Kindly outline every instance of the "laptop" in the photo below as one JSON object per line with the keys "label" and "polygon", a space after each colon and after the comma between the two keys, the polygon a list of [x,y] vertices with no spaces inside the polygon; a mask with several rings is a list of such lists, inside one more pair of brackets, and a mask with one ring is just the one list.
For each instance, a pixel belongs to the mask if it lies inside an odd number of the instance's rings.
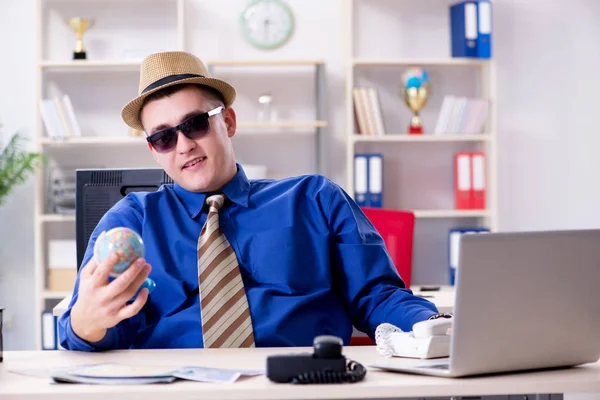
{"label": "laptop", "polygon": [[449,357],[423,360],[397,357],[383,358],[370,366],[385,370],[448,377],[457,377],[542,369],[569,367],[597,361],[600,355],[600,230],[571,230],[565,231],[514,232],[462,235],[459,249],[459,263],[455,284],[455,303]]}

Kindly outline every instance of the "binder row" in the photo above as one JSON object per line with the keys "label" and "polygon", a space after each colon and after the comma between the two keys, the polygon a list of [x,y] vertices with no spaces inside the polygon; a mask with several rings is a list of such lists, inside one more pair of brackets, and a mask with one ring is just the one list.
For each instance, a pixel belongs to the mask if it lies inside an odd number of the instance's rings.
{"label": "binder row", "polygon": [[359,206],[364,207],[383,208],[383,155],[380,153],[356,153],[354,159],[354,189],[355,187],[354,199]]}
{"label": "binder row", "polygon": [[[486,154],[482,151],[474,151],[470,152],[455,152],[454,171],[455,209],[460,210],[482,210],[486,208]],[[356,153],[354,157],[354,198],[357,204],[362,207],[370,207],[383,208],[383,153]]]}
{"label": "binder row", "polygon": [[59,344],[58,325],[58,318],[53,315],[52,311],[43,311],[41,317],[41,327],[42,325],[41,334],[42,350],[59,350],[64,348]]}
{"label": "binder row", "polygon": [[82,136],[79,124],[76,118],[70,97],[64,94],[61,98],[54,96],[50,99],[42,99],[40,105],[40,110],[48,137],[55,138],[65,138],[73,136]]}
{"label": "binder row", "polygon": [[455,192],[455,208],[458,210],[481,210],[486,208],[486,164],[485,159],[486,157],[484,152],[457,152],[455,155],[455,180],[454,184]]}
{"label": "binder row", "polygon": [[467,0],[455,4],[450,7],[450,25],[451,47],[452,57],[464,57],[473,58],[490,59],[492,55],[492,7],[489,0]]}

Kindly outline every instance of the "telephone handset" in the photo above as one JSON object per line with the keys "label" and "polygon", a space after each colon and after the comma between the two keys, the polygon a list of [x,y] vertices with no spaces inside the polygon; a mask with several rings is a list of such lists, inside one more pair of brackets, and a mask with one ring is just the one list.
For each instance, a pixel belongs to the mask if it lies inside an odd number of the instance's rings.
{"label": "telephone handset", "polygon": [[439,319],[427,320],[416,323],[413,326],[413,334],[415,338],[427,338],[433,336],[446,336],[450,334],[452,329],[453,319],[445,318],[441,318]]}
{"label": "telephone handset", "polygon": [[315,338],[313,342],[313,353],[307,353],[267,356],[267,363],[266,374],[267,378],[274,382],[299,384],[320,383],[334,383],[357,382],[363,379],[366,374],[366,369],[359,363],[345,358],[342,354],[343,341],[338,336],[322,335]]}
{"label": "telephone handset", "polygon": [[404,332],[391,324],[385,323],[377,327],[375,334],[377,349],[383,356],[390,357],[394,356],[399,357],[417,358],[424,359],[445,357],[449,356],[450,341],[453,319],[451,318],[440,318],[418,322],[412,326],[412,332]]}

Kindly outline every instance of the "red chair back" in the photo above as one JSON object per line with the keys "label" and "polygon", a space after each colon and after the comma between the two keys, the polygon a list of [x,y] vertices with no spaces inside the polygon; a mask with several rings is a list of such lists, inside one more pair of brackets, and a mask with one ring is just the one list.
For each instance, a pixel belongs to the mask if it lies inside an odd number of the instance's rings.
{"label": "red chair back", "polygon": [[[382,237],[393,262],[406,287],[410,287],[412,271],[412,263],[413,243],[415,219],[414,212],[377,208],[363,207],[362,210]],[[374,343],[368,336],[353,336],[349,345],[373,345]]]}
{"label": "red chair back", "polygon": [[385,241],[386,247],[397,270],[407,287],[411,286],[413,242],[415,219],[414,213],[407,211],[364,207],[362,209],[365,214]]}

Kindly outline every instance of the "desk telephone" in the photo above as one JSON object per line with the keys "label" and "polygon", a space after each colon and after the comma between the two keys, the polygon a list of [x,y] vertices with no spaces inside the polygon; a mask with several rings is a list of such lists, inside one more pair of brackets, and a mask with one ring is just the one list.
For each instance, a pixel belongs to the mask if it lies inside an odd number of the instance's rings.
{"label": "desk telephone", "polygon": [[375,337],[377,349],[383,356],[390,357],[394,356],[399,357],[417,358],[424,359],[444,357],[449,357],[450,338],[453,318],[439,318],[437,319],[421,321],[413,325],[413,330],[410,332],[404,332],[398,328],[388,323],[384,323],[378,326],[375,333]]}
{"label": "desk telephone", "polygon": [[266,377],[274,382],[299,384],[320,383],[336,383],[357,382],[363,379],[366,374],[366,369],[359,363],[345,358],[342,354],[343,341],[340,337],[325,335],[315,337],[313,344],[313,353],[290,354],[269,356],[267,360]]}

